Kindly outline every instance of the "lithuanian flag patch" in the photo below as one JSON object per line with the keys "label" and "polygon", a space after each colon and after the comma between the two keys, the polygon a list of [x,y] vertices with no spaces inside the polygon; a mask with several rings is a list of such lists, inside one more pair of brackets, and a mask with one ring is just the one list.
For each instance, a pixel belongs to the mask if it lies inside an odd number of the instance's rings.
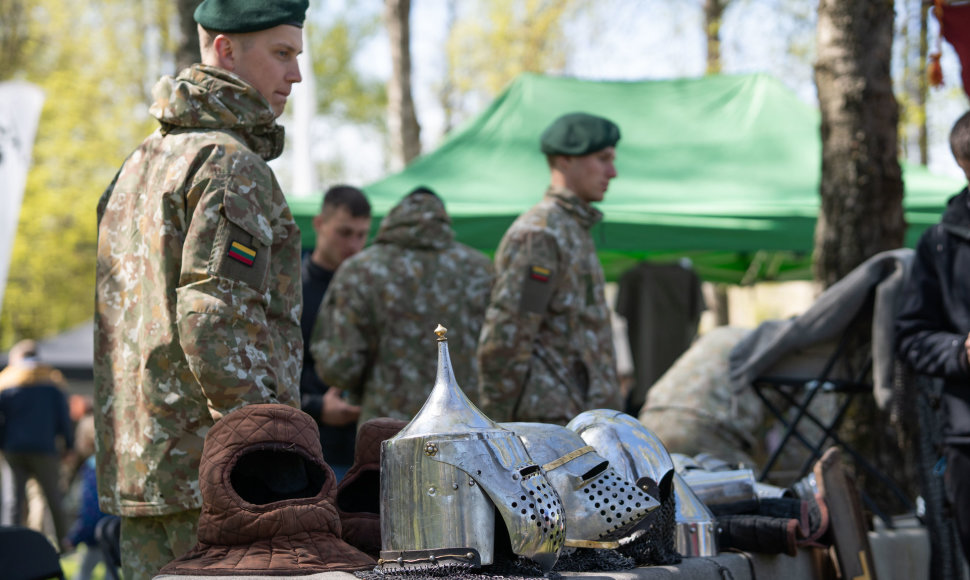
{"label": "lithuanian flag patch", "polygon": [[540,266],[532,265],[530,271],[530,278],[543,282],[547,282],[551,274],[551,270],[547,268]]}
{"label": "lithuanian flag patch", "polygon": [[232,258],[248,266],[252,266],[256,257],[256,251],[238,242],[235,241],[231,243],[228,254],[230,258]]}

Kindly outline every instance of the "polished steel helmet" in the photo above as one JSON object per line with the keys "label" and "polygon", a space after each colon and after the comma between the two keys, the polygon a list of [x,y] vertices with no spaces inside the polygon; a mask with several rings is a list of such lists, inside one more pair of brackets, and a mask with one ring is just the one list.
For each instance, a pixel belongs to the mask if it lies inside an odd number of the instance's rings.
{"label": "polished steel helmet", "polygon": [[378,563],[380,570],[416,569],[440,566],[479,566],[493,563],[496,546],[495,512],[501,516],[513,554],[534,560],[546,573],[554,566],[565,539],[565,521],[560,498],[539,467],[530,457],[520,438],[490,420],[464,394],[456,383],[445,337],[446,329],[439,325],[435,332],[438,336],[438,365],[435,386],[421,410],[396,436],[381,443],[381,527],[382,549]]}
{"label": "polished steel helmet", "polygon": [[568,423],[566,427],[578,433],[584,440],[610,461],[617,471],[636,482],[639,487],[665,504],[669,501],[676,501],[676,549],[682,556],[716,556],[716,521],[712,513],[676,472],[672,458],[661,440],[634,417],[616,410],[597,409],[581,413]]}
{"label": "polished steel helmet", "polygon": [[561,498],[566,519],[566,547],[585,548],[614,549],[632,538],[638,524],[648,513],[659,507],[660,503],[636,486],[635,482],[620,475],[605,458],[573,431],[556,424],[525,422],[514,422],[500,424],[520,437],[533,460],[540,464],[544,473]]}
{"label": "polished steel helmet", "polygon": [[609,409],[597,409],[580,413],[567,424],[567,428],[576,432],[587,443],[596,449],[625,478],[635,482],[645,492],[662,501],[671,495],[674,464],[666,448],[657,436],[650,431],[635,418],[625,413]]}

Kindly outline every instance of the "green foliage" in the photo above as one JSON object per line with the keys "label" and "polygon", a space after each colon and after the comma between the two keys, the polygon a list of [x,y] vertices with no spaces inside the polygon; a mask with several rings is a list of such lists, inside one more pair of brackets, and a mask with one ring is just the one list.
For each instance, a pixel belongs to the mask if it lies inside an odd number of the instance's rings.
{"label": "green foliage", "polygon": [[28,9],[26,0],[0,0],[0,80],[10,79],[19,69],[26,55],[25,47],[28,35]]}
{"label": "green foliage", "polygon": [[570,47],[562,28],[569,16],[584,4],[584,0],[491,0],[475,2],[467,13],[460,17],[450,32],[447,45],[449,77],[449,84],[458,93],[477,93],[487,98],[494,97],[517,76],[524,72],[553,73],[563,70]]}
{"label": "green foliage", "polygon": [[387,98],[384,80],[365,78],[355,65],[355,58],[361,51],[362,46],[376,35],[381,29],[380,17],[376,15],[355,16],[351,13],[343,12],[327,19],[326,24],[315,22],[307,26],[308,41],[317,93],[317,107],[320,114],[333,116],[346,121],[383,128],[387,103]]}
{"label": "green foliage", "polygon": [[[125,156],[151,128],[144,103],[141,52],[130,48],[140,46],[143,31],[139,5],[120,0],[76,0],[67,4],[56,0],[33,1],[29,25],[29,39],[24,46],[30,56],[17,74],[43,88],[46,98],[33,149],[32,167],[28,175],[0,319],[0,348],[5,348],[21,337],[43,337],[90,318],[93,314],[94,272],[96,253],[96,207],[99,197]],[[126,22],[124,26],[106,26],[106,22]]]}

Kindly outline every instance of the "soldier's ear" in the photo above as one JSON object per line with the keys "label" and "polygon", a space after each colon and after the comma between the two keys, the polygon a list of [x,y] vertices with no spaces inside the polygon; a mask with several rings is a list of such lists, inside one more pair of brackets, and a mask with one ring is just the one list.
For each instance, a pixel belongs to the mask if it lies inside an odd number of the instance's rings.
{"label": "soldier's ear", "polygon": [[213,50],[217,62],[216,65],[231,72],[235,70],[236,58],[237,56],[235,42],[231,36],[224,34],[218,34],[213,41]]}

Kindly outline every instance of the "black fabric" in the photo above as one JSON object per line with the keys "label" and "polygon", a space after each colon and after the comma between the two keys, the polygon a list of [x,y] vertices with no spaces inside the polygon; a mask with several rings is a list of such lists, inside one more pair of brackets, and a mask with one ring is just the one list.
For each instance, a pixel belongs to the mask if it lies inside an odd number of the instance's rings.
{"label": "black fabric", "polygon": [[794,556],[797,549],[795,544],[797,525],[797,520],[749,514],[722,516],[717,518],[718,528],[718,545],[720,550],[733,549],[751,552],[770,553],[783,553]]}
{"label": "black fabric", "polygon": [[118,580],[120,576],[121,565],[120,542],[120,533],[121,517],[113,515],[107,515],[99,520],[95,528],[95,536],[105,567],[105,580]]}
{"label": "black fabric", "polygon": [[319,494],[326,479],[325,471],[299,454],[279,449],[262,449],[243,454],[237,461],[231,472],[230,478],[232,486],[242,499],[255,505],[263,505],[287,499],[314,497]]}
{"label": "black fabric", "polygon": [[752,509],[751,502],[743,501],[709,507],[716,517],[720,528],[719,539],[721,549],[732,548],[749,551],[773,553],[789,553],[794,556],[794,550],[800,546],[818,546],[827,544],[823,541],[829,525],[827,509],[818,496],[805,499],[782,497],[778,498],[761,498]]}
{"label": "black fabric", "polygon": [[11,527],[0,527],[0,568],[3,572],[3,578],[28,580],[30,579],[65,578],[60,565],[59,556],[54,547],[42,533],[25,527],[13,526]]}
{"label": "black fabric", "polygon": [[353,462],[357,426],[354,422],[341,428],[322,424],[319,420],[323,409],[323,397],[329,387],[317,375],[314,367],[315,360],[309,349],[314,325],[324,295],[334,275],[334,271],[325,269],[313,263],[307,253],[302,262],[303,309],[301,317],[301,328],[304,345],[304,355],[300,386],[302,410],[314,418],[320,433],[320,440],[325,460],[333,467],[349,467]]}
{"label": "black fabric", "polygon": [[942,428],[945,442],[951,444],[970,444],[970,370],[964,344],[970,331],[970,253],[970,244],[959,232],[970,225],[970,193],[966,188],[950,200],[939,224],[925,231],[919,241],[909,283],[904,291],[902,308],[896,322],[897,353],[917,373],[944,378],[943,406],[944,415]]}
{"label": "black fabric", "polygon": [[951,513],[956,523],[957,532],[964,556],[970,562],[970,482],[970,445],[951,445],[944,448],[946,463],[944,475],[944,483],[948,502],[950,503]]}
{"label": "black fabric", "polygon": [[766,516],[793,519],[798,519],[802,518],[805,510],[803,500],[796,498],[761,498],[757,512],[757,514]]}
{"label": "black fabric", "polygon": [[648,390],[690,346],[697,334],[700,318],[706,306],[701,289],[701,280],[693,270],[678,263],[659,263],[643,262],[625,272],[620,278],[615,311],[626,319],[628,337],[634,370],[634,384],[627,397],[626,413],[637,417],[646,400]]}

